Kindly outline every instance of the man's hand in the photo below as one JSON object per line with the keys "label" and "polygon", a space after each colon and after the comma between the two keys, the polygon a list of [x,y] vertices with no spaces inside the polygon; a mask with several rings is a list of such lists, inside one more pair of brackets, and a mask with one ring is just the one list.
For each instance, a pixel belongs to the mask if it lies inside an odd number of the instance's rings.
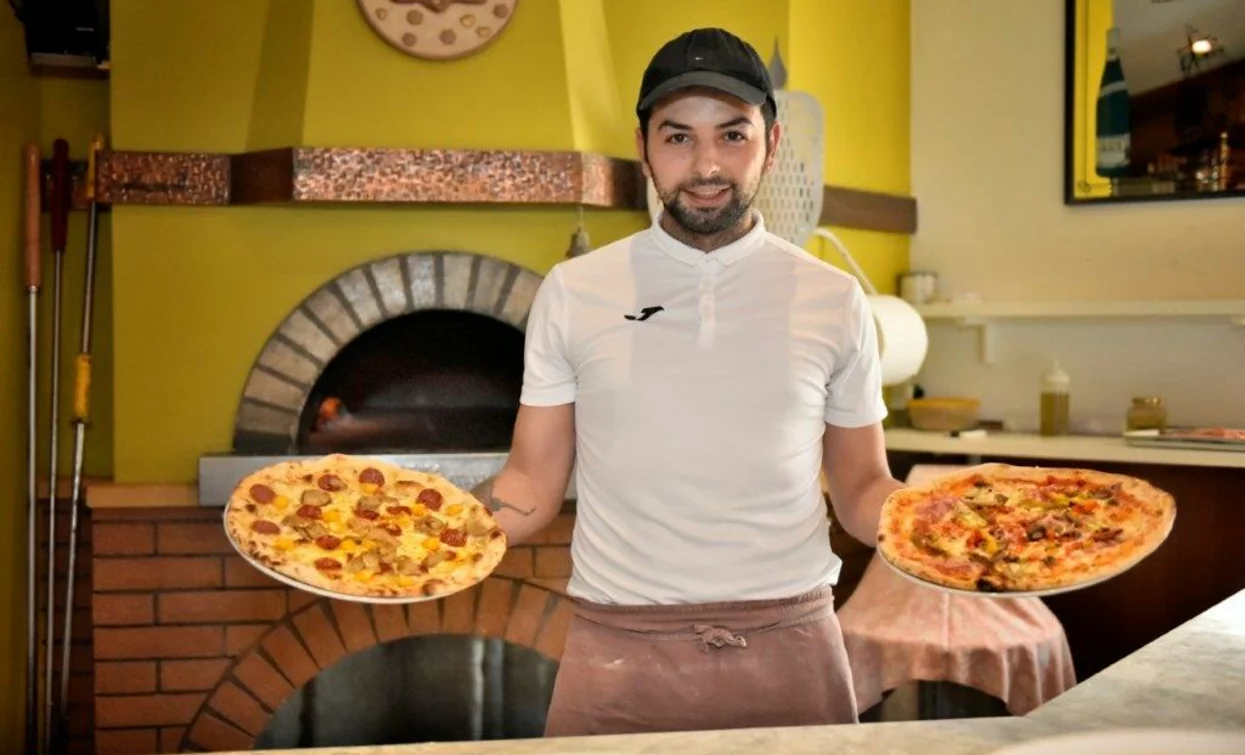
{"label": "man's hand", "polygon": [[489,508],[506,534],[510,545],[521,544],[549,525],[562,507],[574,459],[575,440],[574,425],[574,403],[555,406],[539,407],[520,405],[511,449],[505,465],[498,475],[478,485],[471,493]]}
{"label": "man's hand", "polygon": [[835,517],[852,537],[871,547],[876,547],[878,526],[883,502],[893,491],[903,488],[903,484],[892,477],[886,454],[884,436],[880,422],[858,428],[845,428],[827,424],[823,442],[823,464]]}

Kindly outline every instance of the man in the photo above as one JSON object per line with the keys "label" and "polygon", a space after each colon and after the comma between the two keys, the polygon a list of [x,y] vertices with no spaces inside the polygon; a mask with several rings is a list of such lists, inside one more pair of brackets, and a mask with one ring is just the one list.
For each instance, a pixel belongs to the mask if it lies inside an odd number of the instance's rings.
{"label": "man", "polygon": [[547,525],[559,510],[576,457],[578,501],[568,593],[577,601],[547,719],[547,736],[855,722],[857,711],[831,591],[841,564],[830,548],[820,473],[826,472],[835,514],[853,537],[872,544],[883,499],[901,485],[890,476],[879,422],[884,416],[876,340],[866,298],[856,280],[771,234],[751,205],[780,139],[771,82],[757,51],[726,31],[701,28],[678,37],[658,51],[644,74],[638,104],[637,150],[665,208],[652,228],[556,266],[543,282],[529,316],[522,397],[510,456],[498,476],[475,492],[493,509],[512,542],[522,542]]}

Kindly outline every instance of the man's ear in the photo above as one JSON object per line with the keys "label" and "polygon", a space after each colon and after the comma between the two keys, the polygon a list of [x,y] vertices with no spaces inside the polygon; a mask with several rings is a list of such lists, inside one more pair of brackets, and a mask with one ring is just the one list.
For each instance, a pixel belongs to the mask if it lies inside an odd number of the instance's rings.
{"label": "man's ear", "polygon": [[642,168],[645,175],[651,178],[647,162],[646,145],[645,135],[641,127],[637,126],[635,130],[635,137],[636,151]]}
{"label": "man's ear", "polygon": [[764,166],[764,171],[768,172],[772,169],[776,156],[777,149],[781,138],[781,124],[776,120],[770,129],[770,133],[767,136],[767,154]]}

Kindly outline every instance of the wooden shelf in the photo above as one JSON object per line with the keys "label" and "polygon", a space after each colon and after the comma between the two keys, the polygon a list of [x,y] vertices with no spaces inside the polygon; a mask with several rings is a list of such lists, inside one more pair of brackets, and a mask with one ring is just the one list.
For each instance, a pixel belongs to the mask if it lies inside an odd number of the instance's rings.
{"label": "wooden shelf", "polygon": [[1190,449],[1168,449],[1134,446],[1115,436],[1066,436],[1048,437],[1035,434],[1000,432],[978,437],[953,437],[948,434],[905,428],[894,428],[885,431],[886,446],[889,451],[915,452],[975,457],[1044,459],[1066,461],[1131,463],[1226,468],[1245,468],[1245,452]]}

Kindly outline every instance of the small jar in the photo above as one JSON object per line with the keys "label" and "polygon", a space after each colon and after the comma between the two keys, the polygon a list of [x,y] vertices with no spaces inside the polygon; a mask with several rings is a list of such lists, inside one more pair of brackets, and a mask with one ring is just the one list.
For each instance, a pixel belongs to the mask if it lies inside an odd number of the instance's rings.
{"label": "small jar", "polygon": [[1126,421],[1127,430],[1131,431],[1144,430],[1162,430],[1166,428],[1167,421],[1166,410],[1160,397],[1153,396],[1135,397],[1127,412]]}

